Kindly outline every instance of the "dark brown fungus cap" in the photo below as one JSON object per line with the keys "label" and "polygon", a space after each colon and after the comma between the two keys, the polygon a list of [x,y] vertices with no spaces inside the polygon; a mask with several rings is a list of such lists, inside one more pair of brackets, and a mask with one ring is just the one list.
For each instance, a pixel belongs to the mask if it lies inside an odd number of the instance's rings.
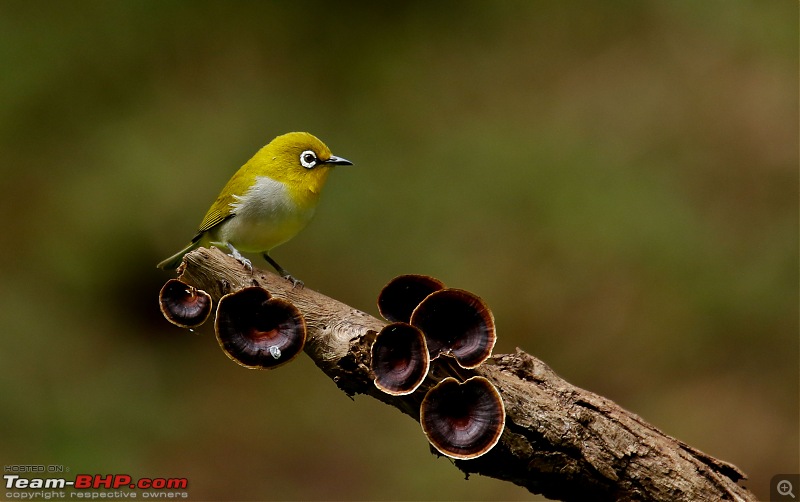
{"label": "dark brown fungus cap", "polygon": [[417,328],[405,323],[393,323],[384,327],[377,336],[371,348],[371,359],[372,369],[375,376],[374,383],[376,387],[386,393],[393,395],[405,395],[414,392],[424,380],[428,372],[430,361],[424,335]]}
{"label": "dark brown fungus cap", "polygon": [[411,324],[419,328],[425,335],[432,360],[442,354],[453,356],[461,367],[474,368],[478,366],[490,356],[496,341],[496,335],[493,315],[482,299],[467,291],[456,289],[443,289],[427,296],[414,311],[411,317]]}
{"label": "dark brown fungus cap", "polygon": [[381,291],[378,298],[378,306],[380,314],[390,322],[403,322],[408,323],[413,311],[425,297],[434,292],[444,288],[444,283],[430,276],[409,274],[396,277],[389,282]]}
{"label": "dark brown fungus cap", "polygon": [[472,459],[485,454],[497,444],[504,429],[505,417],[505,409],[498,391],[486,378],[477,376],[466,380],[463,384],[451,377],[445,379],[430,390],[422,401],[420,412],[420,423],[429,441],[438,451],[447,456],[458,459]]}
{"label": "dark brown fungus cap", "polygon": [[195,288],[176,279],[170,279],[162,288],[159,294],[159,303],[162,314],[170,322],[178,326],[186,328],[195,328],[204,323],[210,315],[212,308],[212,299],[205,291]]}
{"label": "dark brown fungus cap", "polygon": [[215,323],[216,337],[223,351],[233,360],[243,366],[253,369],[270,369],[289,362],[303,350],[306,338],[306,326],[303,316],[294,305],[284,300],[272,298],[267,291],[259,287],[249,287],[222,297],[219,301]]}

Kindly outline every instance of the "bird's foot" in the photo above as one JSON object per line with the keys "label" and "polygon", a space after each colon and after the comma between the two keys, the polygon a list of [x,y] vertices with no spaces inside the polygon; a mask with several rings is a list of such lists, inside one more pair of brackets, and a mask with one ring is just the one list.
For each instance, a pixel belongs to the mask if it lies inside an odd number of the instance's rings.
{"label": "bird's foot", "polygon": [[282,274],[282,277],[292,283],[292,289],[296,288],[303,289],[304,287],[304,282],[298,279],[287,273],[288,274]]}
{"label": "bird's foot", "polygon": [[249,272],[253,272],[253,267],[251,261],[243,256],[238,250],[229,244],[227,245],[231,252],[229,255],[235,259],[243,265]]}
{"label": "bird's foot", "polygon": [[266,252],[261,254],[267,262],[272,265],[281,277],[291,282],[293,286],[293,289],[297,287],[301,289],[305,286],[302,280],[297,279],[290,274],[287,270],[282,267],[273,259]]}
{"label": "bird's foot", "polygon": [[251,262],[249,259],[245,258],[242,256],[237,257],[233,256],[247,269],[248,273],[253,271],[253,267]]}

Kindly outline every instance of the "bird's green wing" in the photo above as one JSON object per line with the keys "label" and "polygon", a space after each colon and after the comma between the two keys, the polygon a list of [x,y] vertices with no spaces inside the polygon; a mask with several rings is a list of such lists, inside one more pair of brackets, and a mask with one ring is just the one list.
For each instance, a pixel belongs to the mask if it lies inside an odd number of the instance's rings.
{"label": "bird's green wing", "polygon": [[230,204],[233,200],[233,196],[220,196],[211,207],[204,217],[198,230],[198,234],[201,234],[207,231],[235,215],[232,211]]}
{"label": "bird's green wing", "polygon": [[204,217],[196,234],[192,241],[193,242],[197,242],[204,233],[225,221],[235,216],[231,209],[230,202],[227,202],[223,199],[228,199],[233,202],[233,197],[231,196],[224,197],[220,196],[211,207]]}
{"label": "bird's green wing", "polygon": [[204,217],[199,227],[196,239],[201,235],[214,227],[235,216],[232,205],[238,200],[235,194],[244,194],[252,183],[251,176],[242,168],[232,176]]}

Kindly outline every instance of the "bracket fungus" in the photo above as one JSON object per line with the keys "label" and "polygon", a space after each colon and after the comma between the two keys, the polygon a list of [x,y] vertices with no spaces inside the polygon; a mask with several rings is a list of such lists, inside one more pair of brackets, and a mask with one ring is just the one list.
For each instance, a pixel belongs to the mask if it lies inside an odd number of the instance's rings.
{"label": "bracket fungus", "polygon": [[212,309],[212,300],[209,294],[204,291],[184,283],[176,279],[169,279],[159,292],[159,303],[161,312],[169,322],[183,328],[194,328],[203,324],[208,318]]}
{"label": "bracket fungus", "polygon": [[443,283],[435,278],[423,275],[409,274],[398,276],[391,280],[381,291],[378,298],[378,308],[381,315],[390,322],[409,322],[413,311],[428,295],[445,287]]}
{"label": "bracket fungus", "polygon": [[488,452],[497,444],[504,429],[505,419],[505,410],[501,396],[492,383],[484,377],[475,376],[462,383],[451,377],[445,378],[428,392],[422,402],[420,410],[420,424],[431,445],[444,455],[457,459],[470,459],[478,457]]}
{"label": "bracket fungus", "polygon": [[303,350],[306,338],[306,323],[300,311],[292,304],[284,300],[273,298],[265,289],[258,287],[248,287],[226,295],[219,300],[215,324],[216,337],[222,349],[228,357],[242,366],[253,369],[271,369],[289,362]]}
{"label": "bracket fungus", "polygon": [[420,329],[425,335],[431,359],[435,359],[442,354],[452,356],[461,367],[469,369],[477,367],[490,356],[496,342],[496,333],[493,315],[483,300],[474,294],[464,290],[454,289],[442,289],[427,296],[412,313],[410,323]]}
{"label": "bracket fungus", "polygon": [[398,323],[387,324],[377,335],[371,349],[371,362],[372,370],[375,375],[374,383],[377,388],[390,395],[406,395],[414,392],[424,380],[428,373],[430,361],[424,335],[417,328],[406,323]]}

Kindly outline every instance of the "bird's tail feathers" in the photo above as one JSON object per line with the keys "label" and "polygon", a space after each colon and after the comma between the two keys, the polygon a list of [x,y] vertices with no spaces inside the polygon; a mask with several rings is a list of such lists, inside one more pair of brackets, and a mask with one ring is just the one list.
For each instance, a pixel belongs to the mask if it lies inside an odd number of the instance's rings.
{"label": "bird's tail feathers", "polygon": [[180,251],[168,258],[158,264],[157,267],[161,269],[168,270],[176,269],[181,263],[183,259],[184,255],[200,246],[199,240],[197,240],[192,242]]}

